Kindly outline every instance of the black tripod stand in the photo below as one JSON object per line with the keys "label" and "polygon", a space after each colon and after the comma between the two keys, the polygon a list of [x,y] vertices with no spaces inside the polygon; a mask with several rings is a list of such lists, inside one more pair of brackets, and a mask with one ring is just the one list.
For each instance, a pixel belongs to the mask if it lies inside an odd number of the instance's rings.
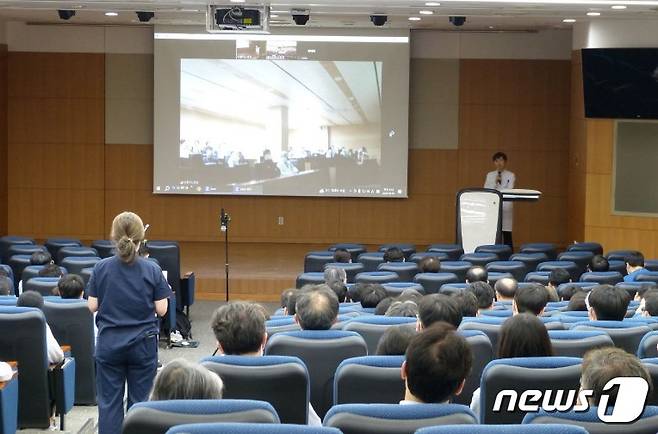
{"label": "black tripod stand", "polygon": [[226,280],[225,291],[225,299],[228,303],[229,299],[229,243],[228,239],[229,225],[231,218],[229,214],[225,212],[223,207],[220,214],[220,229],[224,234],[225,260],[225,276]]}

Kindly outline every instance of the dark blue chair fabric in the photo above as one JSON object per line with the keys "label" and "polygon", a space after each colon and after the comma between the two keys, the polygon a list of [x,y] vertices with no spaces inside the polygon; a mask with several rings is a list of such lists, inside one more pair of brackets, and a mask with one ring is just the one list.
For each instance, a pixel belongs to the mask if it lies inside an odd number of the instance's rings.
{"label": "dark blue chair fabric", "polygon": [[624,261],[616,260],[610,260],[608,261],[609,265],[609,271],[615,271],[619,272],[623,277],[627,274],[626,265]]}
{"label": "dark blue chair fabric", "polygon": [[594,256],[593,252],[585,251],[567,251],[559,254],[557,259],[560,261],[569,261],[573,262],[577,264],[581,273],[585,272],[591,261]]}
{"label": "dark blue chair fabric", "polygon": [[649,272],[641,274],[640,274],[636,277],[636,281],[639,282],[649,282],[658,283],[658,272]]}
{"label": "dark blue chair fabric", "polygon": [[358,273],[364,272],[364,268],[363,264],[359,263],[341,263],[331,262],[324,265],[325,270],[330,267],[341,268],[346,272],[347,278],[347,283],[355,283],[355,278]]}
{"label": "dark blue chair fabric", "polygon": [[48,252],[47,248],[43,245],[29,244],[19,244],[17,245],[13,245],[8,248],[8,257],[16,255],[31,255],[36,252]]}
{"label": "dark blue chair fabric", "polygon": [[368,347],[368,354],[375,354],[377,346],[381,337],[390,326],[407,325],[415,330],[416,318],[408,317],[393,317],[377,315],[371,316],[363,316],[357,317],[346,322],[342,329],[348,331],[352,331],[357,333],[362,336]]}
{"label": "dark blue chair fabric", "polygon": [[91,245],[91,247],[97,250],[98,254],[101,258],[105,258],[113,256],[115,252],[114,253],[115,246],[113,242],[109,240],[94,240]]}
{"label": "dark blue chair fabric", "polygon": [[61,264],[64,258],[69,257],[99,257],[98,252],[95,248],[87,247],[64,247],[59,249],[56,258],[54,258],[57,264]]}
{"label": "dark blue chair fabric", "polygon": [[367,251],[365,246],[361,244],[355,243],[338,243],[329,247],[328,250],[333,252],[337,249],[344,249],[348,251],[352,256],[352,262],[356,262],[359,255]]}
{"label": "dark blue chair fabric", "polygon": [[304,260],[304,272],[322,272],[324,269],[324,265],[328,263],[333,262],[333,252],[329,251],[314,251],[306,254]]}
{"label": "dark blue chair fabric", "polygon": [[363,264],[365,271],[376,271],[378,266],[384,262],[383,255],[385,254],[382,252],[367,252],[359,255],[356,262]]}
{"label": "dark blue chair fabric", "polygon": [[422,285],[426,294],[438,293],[440,289],[444,284],[451,283],[457,283],[461,281],[455,273],[441,272],[439,273],[418,273],[414,278],[414,282]]}
{"label": "dark blue chair fabric", "polygon": [[462,246],[457,244],[433,244],[428,247],[427,251],[430,252],[443,253],[447,255],[451,260],[458,260],[464,252]]}
{"label": "dark blue chair fabric", "polygon": [[[38,277],[39,271],[45,267],[41,265],[27,265],[23,270],[21,274],[21,281],[25,282],[34,277]],[[60,270],[63,276],[68,273],[67,268],[60,266]]]}
{"label": "dark blue chair fabric", "polygon": [[647,358],[653,358],[658,357],[658,351],[657,347],[658,343],[658,331],[651,331],[643,336],[638,346],[637,357],[642,359]]}
{"label": "dark blue chair fabric", "polygon": [[460,261],[465,261],[469,262],[474,266],[481,266],[483,267],[492,262],[498,261],[499,257],[494,253],[488,253],[482,252],[480,253],[468,253],[464,254],[460,257]]}
{"label": "dark blue chair fabric", "polygon": [[537,271],[542,271],[549,272],[553,270],[561,268],[569,272],[572,281],[578,281],[582,272],[580,268],[575,262],[571,261],[549,261],[541,263],[537,266]]}
{"label": "dark blue chair fabric", "polygon": [[466,378],[464,386],[461,394],[451,398],[451,402],[458,404],[470,405],[474,391],[480,387],[480,381],[481,373],[485,367],[494,357],[494,348],[489,338],[484,332],[477,330],[464,330],[457,331],[465,339],[471,350],[473,355],[473,363],[471,371]]}
{"label": "dark blue chair fabric", "polygon": [[424,290],[423,286],[417,283],[409,282],[391,282],[389,283],[385,283],[382,285],[387,292],[389,296],[395,297],[401,295],[404,291],[408,289],[412,289],[424,294]]}
{"label": "dark blue chair fabric", "polygon": [[[286,424],[262,424],[240,423],[203,423],[201,424],[190,424],[178,425],[168,430],[165,434],[215,434],[219,433],[226,434],[342,434],[339,430],[334,428],[313,426]],[[560,434],[579,434],[577,433],[565,432]]]}
{"label": "dark blue chair fabric", "polygon": [[412,254],[416,253],[416,247],[414,244],[404,243],[391,243],[387,244],[379,245],[378,252],[384,252],[390,248],[395,247],[399,248],[403,253],[406,259],[408,260]]}
{"label": "dark blue chair fabric", "polygon": [[441,286],[439,290],[440,295],[441,294],[450,295],[462,292],[469,285],[465,283],[449,283]]}
{"label": "dark blue chair fabric", "polygon": [[9,251],[10,246],[15,245],[25,245],[34,244],[34,240],[30,238],[19,236],[4,236],[0,238],[0,262],[6,263],[10,256]]}
{"label": "dark blue chair fabric", "polygon": [[57,253],[61,248],[66,247],[71,247],[82,246],[81,240],[70,238],[50,238],[44,243],[46,247],[52,256],[53,260],[57,258]]}
{"label": "dark blue chair fabric", "polygon": [[514,278],[518,281],[522,281],[525,277],[528,272],[526,266],[523,262],[519,261],[496,261],[489,263],[486,267],[489,272],[511,273]]}
{"label": "dark blue chair fabric", "polygon": [[81,270],[79,276],[83,279],[85,287],[86,290],[86,288],[93,272],[93,268],[85,268]]}
{"label": "dark blue chair fabric", "polygon": [[491,286],[494,287],[497,281],[504,278],[514,278],[514,274],[507,272],[499,272],[491,271],[493,272],[488,272],[488,281]]}
{"label": "dark blue chair fabric", "polygon": [[102,259],[99,257],[65,257],[61,262],[61,266],[65,268],[70,273],[79,275],[83,269],[88,268],[92,268]]}
{"label": "dark blue chair fabric", "polygon": [[419,273],[419,270],[417,264],[413,262],[399,262],[397,263],[383,263],[378,266],[378,271],[388,271],[396,273],[399,277],[399,281],[406,282],[412,282],[415,275]]}
{"label": "dark blue chair fabric", "polygon": [[598,416],[598,407],[591,407],[587,412],[577,412],[572,410],[567,412],[545,412],[543,409],[536,413],[528,413],[523,420],[523,424],[566,424],[578,426],[583,428],[590,434],[632,433],[633,434],[655,434],[658,430],[658,407],[652,406],[647,406],[637,420],[631,424],[624,425],[620,424],[608,424],[601,422]]}
{"label": "dark blue chair fabric", "polygon": [[435,252],[418,252],[410,255],[409,261],[419,263],[423,259],[427,257],[435,257],[440,261],[449,260],[450,258],[447,253]]}
{"label": "dark blue chair fabric", "polygon": [[455,274],[458,278],[460,283],[465,281],[466,272],[474,265],[472,263],[465,261],[443,261],[440,265],[440,273],[451,273]]}
{"label": "dark blue chair fabric", "polygon": [[180,281],[181,277],[180,266],[180,248],[178,243],[174,241],[164,240],[150,240],[147,244],[150,258],[157,259],[162,270],[167,272],[167,281],[176,295],[176,305],[182,305],[182,301],[180,295]]}
{"label": "dark blue chair fabric", "polygon": [[540,263],[548,261],[548,256],[544,253],[539,252],[537,253],[517,253],[510,256],[509,260],[518,261],[523,262],[526,266],[527,272],[532,272],[536,271],[536,268]]}
{"label": "dark blue chair fabric", "polygon": [[404,360],[404,356],[372,356],[357,357],[344,360],[337,368],[334,380],[334,405],[354,403],[386,403],[395,404],[404,399],[405,387],[400,375],[400,369]]}
{"label": "dark blue chair fabric", "polygon": [[554,330],[549,330],[548,332],[552,345],[554,356],[577,357],[583,357],[586,352],[592,349],[608,346],[615,346],[612,340],[606,332],[602,331]]}
{"label": "dark blue chair fabric", "polygon": [[54,294],[53,289],[56,288],[60,278],[54,277],[33,277],[23,283],[23,291],[28,291],[30,290],[38,292],[44,296],[49,296]]}
{"label": "dark blue chair fabric", "polygon": [[8,275],[7,276],[12,282],[12,284],[14,280],[14,276],[12,268],[8,265],[4,264],[0,264],[0,269],[5,271],[4,272]]}
{"label": "dark blue chair fabric", "polygon": [[546,271],[536,271],[534,272],[529,272],[526,276],[524,280],[527,282],[537,283],[541,284],[545,286],[548,285],[550,272]]}
{"label": "dark blue chair fabric", "polygon": [[595,282],[570,282],[568,283],[560,284],[557,289],[558,294],[561,298],[563,296],[563,292],[570,286],[576,286],[581,289],[585,291],[589,291],[592,288],[598,284]]}
{"label": "dark blue chair fabric", "polygon": [[575,324],[570,328],[573,330],[599,330],[604,331],[609,334],[616,347],[621,348],[632,354],[636,354],[643,336],[652,331],[645,322],[637,321],[583,321],[585,322]]}
{"label": "dark blue chair fabric", "polygon": [[9,258],[7,264],[12,270],[13,276],[13,280],[16,293],[18,296],[18,288],[20,280],[22,280],[22,273],[25,268],[30,265],[30,255],[14,255]]}
{"label": "dark blue chair fabric", "polygon": [[486,245],[478,246],[475,250],[476,253],[493,253],[498,256],[498,260],[504,261],[508,261],[513,252],[511,247],[507,245],[503,244],[495,244],[493,245]]}
{"label": "dark blue chair fabric", "polygon": [[521,246],[520,253],[542,253],[546,255],[549,260],[555,260],[557,256],[557,251],[555,245],[551,243],[529,243]]}
{"label": "dark blue chair fabric", "polygon": [[603,255],[603,248],[601,244],[594,242],[580,242],[578,243],[571,244],[567,247],[567,251],[587,251],[591,252],[595,255]]}
{"label": "dark blue chair fabric", "polygon": [[387,283],[398,282],[400,279],[397,273],[390,271],[372,271],[368,272],[364,272],[358,273],[355,277],[355,283],[375,283],[382,284]]}
{"label": "dark blue chair fabric", "polygon": [[302,273],[297,276],[296,281],[296,288],[300,288],[307,284],[320,284],[324,283],[324,272],[311,272],[309,273]]}
{"label": "dark blue chair fabric", "polygon": [[579,281],[586,282],[591,282],[599,284],[605,284],[614,285],[623,282],[623,278],[621,274],[615,271],[610,271],[606,272],[587,272],[582,274]]}
{"label": "dark blue chair fabric", "polygon": [[13,434],[16,432],[18,425],[18,379],[16,375],[14,378],[4,383],[4,385],[0,390],[0,433],[5,434]]}
{"label": "dark blue chair fabric", "polygon": [[462,425],[451,425],[418,429],[415,434],[589,434],[583,427],[560,424],[526,425],[510,424],[508,425],[478,425],[474,426]]}
{"label": "dark blue chair fabric", "polygon": [[645,268],[650,271],[654,272],[658,272],[658,259],[648,259],[650,260],[645,260]]}
{"label": "dark blue chair fabric", "polygon": [[623,261],[625,262],[626,257],[630,255],[631,254],[638,252],[634,250],[612,250],[614,251],[610,251],[605,255],[608,260],[614,260]]}

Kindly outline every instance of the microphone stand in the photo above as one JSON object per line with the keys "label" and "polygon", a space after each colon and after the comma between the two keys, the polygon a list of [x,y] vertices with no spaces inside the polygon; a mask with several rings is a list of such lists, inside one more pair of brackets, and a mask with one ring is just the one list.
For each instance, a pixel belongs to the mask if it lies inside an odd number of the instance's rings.
{"label": "microphone stand", "polygon": [[231,219],[230,215],[224,211],[222,207],[220,217],[220,231],[224,233],[225,261],[225,301],[228,302],[229,300],[229,242],[228,238],[229,226]]}

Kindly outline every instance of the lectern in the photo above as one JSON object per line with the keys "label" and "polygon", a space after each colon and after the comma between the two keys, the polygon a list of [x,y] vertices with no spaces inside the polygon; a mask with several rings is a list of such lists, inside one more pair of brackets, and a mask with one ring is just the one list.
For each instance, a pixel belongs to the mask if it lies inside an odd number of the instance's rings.
{"label": "lectern", "polygon": [[542,193],[536,190],[516,189],[500,190],[481,188],[468,188],[459,191],[457,195],[456,208],[456,218],[457,244],[461,245],[465,253],[472,253],[480,245],[500,244],[502,240],[502,203],[509,201],[537,201]]}

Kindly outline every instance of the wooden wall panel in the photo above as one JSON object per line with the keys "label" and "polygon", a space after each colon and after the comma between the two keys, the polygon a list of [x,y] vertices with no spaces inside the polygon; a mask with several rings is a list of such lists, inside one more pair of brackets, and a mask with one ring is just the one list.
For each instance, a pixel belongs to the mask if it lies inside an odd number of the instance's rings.
{"label": "wooden wall panel", "polygon": [[7,58],[8,53],[6,44],[0,44],[0,163],[3,167],[0,167],[0,236],[8,234],[8,225],[7,221],[8,215],[8,174],[7,170],[8,160],[7,131]]}

